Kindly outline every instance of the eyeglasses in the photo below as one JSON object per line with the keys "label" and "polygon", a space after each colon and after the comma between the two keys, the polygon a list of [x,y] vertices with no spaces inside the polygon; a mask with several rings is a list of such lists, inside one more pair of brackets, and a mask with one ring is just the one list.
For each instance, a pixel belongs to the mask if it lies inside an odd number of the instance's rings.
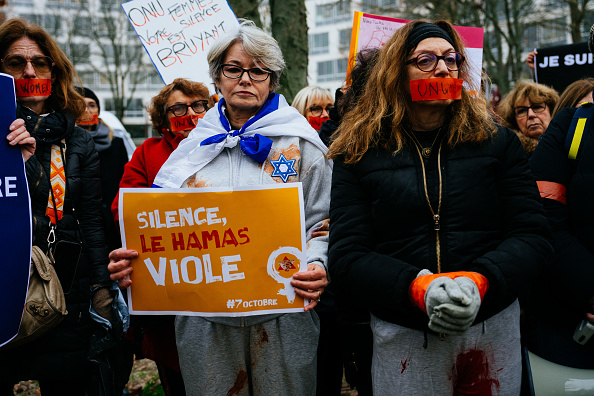
{"label": "eyeglasses", "polygon": [[461,66],[464,62],[465,58],[462,54],[455,52],[450,52],[442,56],[440,56],[430,53],[423,53],[419,55],[415,58],[409,60],[404,63],[408,65],[415,62],[418,69],[424,72],[430,72],[436,69],[438,64],[439,60],[443,60],[448,70],[453,71],[459,70]]}
{"label": "eyeglasses", "polygon": [[[316,105],[317,106],[313,106],[308,109],[313,116],[318,117],[322,116],[324,108]],[[325,109],[328,114],[330,110],[333,109],[333,106],[327,106]]]}
{"label": "eyeglasses", "polygon": [[177,117],[185,116],[187,113],[189,107],[191,107],[194,112],[198,114],[204,113],[208,108],[208,100],[198,100],[193,102],[189,105],[185,103],[178,103],[171,106],[166,109],[170,111]]}
{"label": "eyeglasses", "polygon": [[246,71],[250,79],[254,81],[261,82],[267,80],[272,71],[267,69],[258,68],[244,69],[235,65],[229,64],[223,64],[222,67],[222,71],[224,76],[231,79],[240,79]]}
{"label": "eyeglasses", "polygon": [[6,72],[13,74],[22,73],[26,67],[27,63],[31,63],[32,66],[37,74],[45,74],[50,73],[52,69],[55,64],[51,58],[46,56],[37,56],[27,59],[19,55],[10,55],[2,59],[3,69]]}
{"label": "eyeglasses", "polygon": [[528,110],[531,109],[535,114],[540,113],[542,113],[547,108],[546,104],[542,103],[540,104],[535,104],[531,106],[525,107],[527,106],[523,106],[515,107],[514,110],[516,118],[522,118],[527,117],[528,113]]}

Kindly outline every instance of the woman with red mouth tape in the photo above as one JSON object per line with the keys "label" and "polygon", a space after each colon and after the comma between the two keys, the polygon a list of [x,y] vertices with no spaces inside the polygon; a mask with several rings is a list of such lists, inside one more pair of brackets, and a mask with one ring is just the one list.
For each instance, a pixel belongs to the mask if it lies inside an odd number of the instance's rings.
{"label": "woman with red mouth tape", "polygon": [[518,293],[538,273],[552,251],[548,225],[539,202],[537,189],[521,146],[511,130],[496,125],[489,115],[484,101],[473,98],[461,86],[462,80],[470,84],[468,63],[460,36],[448,21],[413,21],[396,31],[382,49],[363,94],[355,107],[345,115],[329,154],[334,160],[330,215],[329,270],[336,287],[369,306],[374,337],[372,374],[374,395],[392,394],[395,388],[402,394],[520,394],[521,364]]}

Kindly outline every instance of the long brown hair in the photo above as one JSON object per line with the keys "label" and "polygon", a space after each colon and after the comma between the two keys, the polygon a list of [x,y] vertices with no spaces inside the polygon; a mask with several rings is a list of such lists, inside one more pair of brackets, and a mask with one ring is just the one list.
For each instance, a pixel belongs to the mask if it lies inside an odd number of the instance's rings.
{"label": "long brown hair", "polygon": [[[345,163],[354,163],[360,160],[367,150],[371,147],[380,145],[396,153],[400,151],[407,140],[404,128],[410,128],[411,101],[407,86],[409,81],[405,63],[408,56],[415,50],[406,51],[406,43],[414,27],[427,21],[417,20],[408,23],[396,31],[381,50],[376,63],[370,74],[364,91],[356,106],[345,115],[337,132],[337,138],[330,147],[329,158],[344,156]],[[484,101],[470,96],[464,89],[461,100],[454,101],[447,109],[447,117],[450,121],[447,141],[450,147],[465,142],[480,142],[486,140],[491,134],[496,132],[496,126],[489,114]],[[459,35],[448,21],[440,20],[432,22],[446,31],[452,39],[455,50],[466,57],[464,46]],[[460,70],[459,77],[469,83],[470,67],[469,62],[464,62]],[[471,87],[478,91],[480,87]],[[386,126],[390,130],[382,130]]]}
{"label": "long brown hair", "polygon": [[577,102],[587,95],[592,93],[594,89],[594,78],[587,78],[585,79],[578,80],[567,86],[560,96],[554,109],[551,113],[551,117],[553,117],[562,109],[568,107],[575,107],[581,103]]}
{"label": "long brown hair", "polygon": [[17,40],[26,37],[34,41],[40,48],[43,53],[51,58],[55,64],[52,70],[52,77],[56,78],[52,86],[52,92],[46,102],[46,106],[50,109],[57,111],[63,111],[77,118],[83,115],[86,110],[86,104],[82,96],[74,90],[74,81],[80,82],[72,64],[53,38],[43,29],[22,19],[17,18],[13,18],[6,21],[0,25],[0,59],[4,58],[9,47]]}

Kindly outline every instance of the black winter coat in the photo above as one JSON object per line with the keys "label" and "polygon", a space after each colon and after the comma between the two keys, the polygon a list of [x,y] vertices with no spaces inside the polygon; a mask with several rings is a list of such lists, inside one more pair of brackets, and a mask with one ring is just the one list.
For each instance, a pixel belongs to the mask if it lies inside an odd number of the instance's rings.
{"label": "black winter coat", "polygon": [[[407,327],[422,330],[427,328],[428,318],[409,298],[409,286],[422,268],[438,273],[436,262],[436,235],[432,214],[427,203],[420,157],[413,146],[405,145],[402,151],[395,155],[379,149],[370,149],[358,163],[350,166],[339,160],[334,162],[330,213],[329,267],[331,278],[343,292],[367,303],[372,313],[381,319]],[[441,229],[439,233],[443,272],[472,271],[480,273],[488,279],[489,286],[475,323],[480,322],[498,313],[517,299],[519,291],[543,269],[552,252],[549,227],[539,200],[538,190],[529,169],[525,154],[515,134],[507,128],[499,127],[495,136],[480,144],[462,144],[451,150],[444,142],[441,149],[442,179]],[[437,150],[433,150],[432,156],[427,162],[429,196],[436,209],[438,195]]]}
{"label": "black winter coat", "polygon": [[[552,267],[533,288],[527,300],[527,308],[532,318],[557,330],[570,341],[576,326],[585,318],[586,313],[591,311],[589,301],[594,295],[594,233],[592,227],[594,223],[594,214],[592,210],[592,198],[594,194],[594,132],[592,128],[584,132],[576,160],[569,160],[565,142],[576,108],[565,108],[553,118],[530,160],[532,170],[537,181],[553,183],[565,189],[566,203],[558,201],[552,193],[542,201],[553,230],[555,252]],[[590,363],[587,368],[594,368],[594,340],[587,343],[589,348]]]}
{"label": "black winter coat", "polygon": [[91,285],[106,285],[111,283],[107,269],[108,253],[105,243],[101,210],[101,192],[99,174],[99,158],[89,132],[75,126],[73,118],[59,112],[53,112],[43,118],[24,106],[17,105],[17,117],[25,120],[27,130],[37,139],[36,153],[25,163],[31,201],[33,222],[33,243],[46,251],[50,220],[45,214],[50,188],[49,176],[51,157],[50,148],[53,143],[59,143],[64,137],[66,145],[65,157],[66,193],[63,218],[58,223],[57,240],[82,241],[83,247],[71,293],[66,295],[68,315],[60,324],[38,340],[20,347],[0,352],[0,372],[5,380],[85,378],[87,368],[86,357],[92,325],[89,313]]}

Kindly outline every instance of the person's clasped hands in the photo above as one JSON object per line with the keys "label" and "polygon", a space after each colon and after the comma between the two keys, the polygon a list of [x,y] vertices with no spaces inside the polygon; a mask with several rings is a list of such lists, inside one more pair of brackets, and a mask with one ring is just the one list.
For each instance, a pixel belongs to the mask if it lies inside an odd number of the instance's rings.
{"label": "person's clasped hands", "polygon": [[422,270],[410,286],[410,295],[413,302],[428,314],[429,320],[428,328],[436,332],[451,335],[458,335],[463,333],[473,324],[481,305],[482,299],[488,287],[488,281],[484,276],[477,273],[464,271],[438,274],[433,274],[427,270]]}

